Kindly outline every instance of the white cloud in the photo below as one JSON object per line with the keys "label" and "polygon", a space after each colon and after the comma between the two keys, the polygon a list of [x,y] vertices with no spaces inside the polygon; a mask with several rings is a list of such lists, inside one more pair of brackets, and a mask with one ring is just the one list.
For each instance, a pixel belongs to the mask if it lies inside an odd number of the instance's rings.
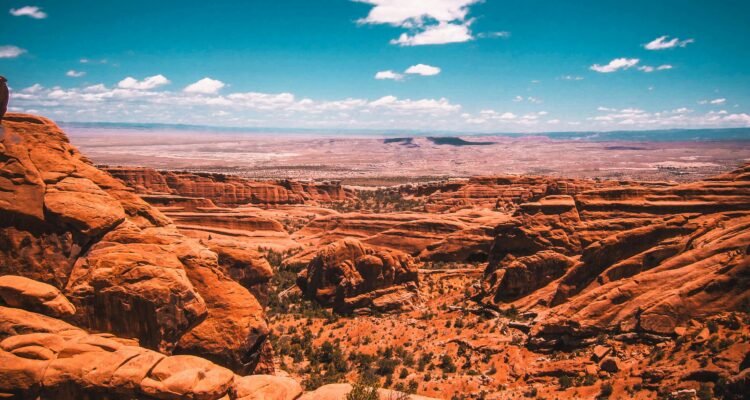
{"label": "white cloud", "polygon": [[[483,0],[424,0],[420,1],[388,0],[353,0],[359,2],[369,4],[374,6],[365,18],[358,20],[362,24],[385,24],[409,30],[409,33],[402,33],[398,39],[393,39],[390,43],[405,46],[428,45],[465,42],[474,38],[469,28],[471,21],[467,19],[470,6]],[[505,37],[508,32],[491,32],[486,37]]]}
{"label": "white cloud", "polygon": [[41,10],[41,8],[34,6],[27,6],[17,9],[10,9],[10,14],[14,16],[27,16],[36,19],[43,19],[47,17],[47,14]]}
{"label": "white cloud", "polygon": [[387,70],[383,71],[379,71],[375,74],[374,78],[378,80],[401,80],[403,79],[403,75],[395,72],[391,70]]}
{"label": "white cloud", "polygon": [[638,67],[637,69],[643,72],[650,73],[655,71],[659,71],[668,70],[673,68],[673,66],[666,64],[656,67],[650,66],[646,66],[646,65]]}
{"label": "white cloud", "polygon": [[18,47],[10,45],[0,46],[0,58],[15,58],[27,52],[26,50]]}
{"label": "white cloud", "polygon": [[[270,127],[299,127],[405,129],[476,129],[489,132],[495,132],[508,129],[512,131],[545,131],[552,127],[579,124],[577,120],[556,122],[557,116],[545,111],[524,112],[486,109],[478,112],[464,111],[460,104],[453,103],[446,98],[401,98],[391,95],[373,99],[361,98],[349,98],[326,100],[296,97],[293,93],[236,92],[232,93],[193,93],[177,90],[124,88],[99,84],[71,88],[53,87],[47,88],[37,84],[15,92],[15,106],[22,110],[34,109],[44,114],[71,121],[151,122]],[[727,127],[750,126],[750,119],[747,112],[730,113],[717,106],[716,110],[704,113],[683,108],[652,112],[634,106],[623,108],[601,107],[588,118],[580,116],[587,129],[617,129],[624,126],[635,129],[649,129],[691,127]],[[528,102],[528,97],[522,97],[523,102]]]}
{"label": "white cloud", "polygon": [[35,83],[35,84],[22,90],[22,92],[32,94],[41,92],[44,88],[43,86],[37,83]]}
{"label": "white cloud", "polygon": [[477,34],[477,37],[482,38],[508,38],[511,36],[510,32],[506,31],[497,31],[495,32],[485,32]]}
{"label": "white cloud", "polygon": [[543,101],[541,99],[531,96],[529,96],[525,98],[524,97],[519,95],[520,96],[515,96],[512,101],[515,102],[522,102],[526,101],[530,103],[537,104],[541,104]]}
{"label": "white cloud", "polygon": [[[546,116],[548,113],[544,111],[535,112],[518,115],[512,112],[500,112],[490,109],[480,110],[478,117],[469,113],[465,113],[461,115],[464,120],[472,124],[485,124],[494,122],[509,126],[532,126],[538,124],[540,121],[540,117]],[[560,122],[556,120],[550,120],[555,122],[550,122],[553,123]]]}
{"label": "white cloud", "polygon": [[66,76],[75,78],[82,77],[87,73],[83,71],[70,70],[66,72]]}
{"label": "white cloud", "polygon": [[584,80],[584,78],[580,76],[564,75],[566,76],[562,76],[563,81],[564,80],[575,81],[579,81]]}
{"label": "white cloud", "polygon": [[454,43],[459,43],[469,41],[473,39],[469,27],[469,23],[461,24],[445,23],[441,22],[440,24],[427,27],[423,30],[412,35],[403,32],[398,39],[394,39],[389,43],[405,46],[432,45]]}
{"label": "white cloud", "polygon": [[171,82],[163,75],[159,74],[154,76],[148,77],[141,81],[139,81],[131,77],[127,77],[118,83],[118,87],[124,89],[147,90],[153,89],[157,87],[165,85]]}
{"label": "white cloud", "polygon": [[615,72],[621,69],[628,69],[638,64],[640,60],[632,58],[618,58],[610,61],[608,64],[604,65],[595,64],[590,67],[591,70],[602,73],[610,73]]}
{"label": "white cloud", "polygon": [[388,95],[368,103],[368,106],[372,108],[384,108],[391,111],[402,112],[425,113],[442,113],[459,111],[461,106],[449,102],[446,98],[434,99],[425,99],[415,100],[407,99],[401,100],[394,96]]}
{"label": "white cloud", "polygon": [[360,19],[359,23],[380,24],[389,24],[395,26],[423,25],[428,20],[446,21],[465,20],[468,13],[468,7],[473,4],[480,2],[482,0],[424,0],[420,1],[406,0],[355,0],[363,3],[370,4],[374,6],[370,11],[367,17]]}
{"label": "white cloud", "polygon": [[750,116],[746,113],[741,113],[737,114],[733,114],[727,115],[724,119],[725,121],[734,122],[738,122],[745,125],[746,126],[750,126]]}
{"label": "white cloud", "polygon": [[198,81],[189,85],[182,90],[188,93],[211,94],[217,94],[221,89],[225,87],[225,83],[224,82],[206,77]]}
{"label": "white cloud", "polygon": [[107,64],[109,60],[105,59],[95,59],[81,58],[79,61],[80,63],[85,64]]}
{"label": "white cloud", "polygon": [[663,36],[659,37],[648,43],[643,46],[649,50],[661,50],[673,48],[678,47],[685,47],[689,44],[694,42],[694,39],[679,40],[679,38],[673,38],[668,40],[668,35]]}
{"label": "white cloud", "polygon": [[213,101],[213,104],[220,105],[237,105],[244,108],[263,110],[283,109],[294,105],[296,100],[294,95],[290,93],[282,93],[274,94],[255,92],[245,92],[243,93],[234,93],[230,94],[225,98],[219,98]]}
{"label": "white cloud", "polygon": [[707,100],[702,100],[697,103],[704,105],[706,104],[717,105],[721,105],[726,103],[726,99],[724,98],[715,98],[717,99]]}
{"label": "white cloud", "polygon": [[405,70],[405,74],[415,74],[423,76],[432,76],[437,75],[441,72],[441,68],[423,64],[417,64],[412,66],[411,66]]}
{"label": "white cloud", "polygon": [[684,107],[670,110],[651,112],[636,108],[616,109],[602,107],[598,109],[608,113],[587,118],[594,126],[598,126],[611,128],[617,125],[627,125],[633,128],[663,129],[681,127],[693,128],[702,127],[727,127],[750,126],[750,118],[744,113],[730,114],[724,110],[708,112],[704,114],[697,114],[692,110]]}

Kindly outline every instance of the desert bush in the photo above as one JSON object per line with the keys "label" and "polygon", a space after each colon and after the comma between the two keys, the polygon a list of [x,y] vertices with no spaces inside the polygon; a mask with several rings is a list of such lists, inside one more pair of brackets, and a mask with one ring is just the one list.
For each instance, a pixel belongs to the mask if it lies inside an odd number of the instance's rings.
{"label": "desert bush", "polygon": [[456,366],[453,360],[453,358],[446,354],[441,357],[440,367],[443,371],[447,373],[451,373],[456,372],[457,367]]}

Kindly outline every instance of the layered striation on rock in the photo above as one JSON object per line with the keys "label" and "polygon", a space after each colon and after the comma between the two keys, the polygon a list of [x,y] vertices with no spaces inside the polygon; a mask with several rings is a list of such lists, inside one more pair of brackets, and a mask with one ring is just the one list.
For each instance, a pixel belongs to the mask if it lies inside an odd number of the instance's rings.
{"label": "layered striation on rock", "polygon": [[368,245],[373,247],[404,252],[423,261],[448,261],[481,262],[487,259],[493,239],[493,226],[508,219],[506,214],[485,210],[464,210],[454,213],[439,214],[419,213],[344,213],[317,217],[291,236],[302,245],[323,245],[347,238],[355,238]]}
{"label": "layered striation on rock", "polygon": [[613,181],[597,182],[592,180],[572,179],[537,176],[523,176],[505,175],[501,176],[479,176],[466,179],[461,179],[400,186],[399,191],[403,194],[426,199],[426,210],[430,212],[438,212],[453,211],[465,208],[484,208],[506,210],[514,210],[516,205],[525,202],[536,201],[546,196],[555,195],[574,195],[598,187],[619,184]]}
{"label": "layered striation on rock", "polygon": [[[138,193],[149,194],[149,200],[169,204],[170,200],[185,204],[185,199],[207,199],[219,206],[237,206],[251,204],[301,204],[309,202],[322,202],[327,203],[346,200],[351,196],[338,181],[308,182],[287,180],[255,181],[235,176],[210,173],[198,173],[162,171],[146,168],[114,167],[105,167],[106,171],[125,182],[129,186],[135,188]],[[156,194],[166,195],[160,198]]]}
{"label": "layered striation on rock", "polygon": [[410,256],[400,252],[375,250],[354,239],[346,239],[332,243],[320,250],[303,271],[298,274],[297,284],[305,296],[318,302],[322,305],[340,313],[363,313],[410,310],[416,306],[418,301],[418,271]]}
{"label": "layered striation on rock", "polygon": [[96,168],[70,144],[64,133],[52,122],[44,118],[10,113],[3,121],[0,145],[0,274],[13,274],[48,284],[68,297],[75,314],[63,316],[66,320],[84,328],[138,339],[143,346],[157,351],[199,354],[239,373],[250,373],[260,360],[268,330],[261,305],[246,288],[231,279],[232,274],[254,284],[269,278],[268,267],[261,262],[256,254],[219,243],[214,248],[228,248],[219,255],[198,241],[181,234],[164,215],[142,200],[119,180]]}
{"label": "layered striation on rock", "polygon": [[750,256],[750,165],[707,181],[676,185],[663,184],[614,186],[585,191],[571,196],[546,196],[537,201],[521,204],[512,221],[499,225],[482,286],[484,299],[495,304],[512,302],[516,305],[539,313],[531,335],[554,342],[565,336],[580,337],[592,336],[602,332],[629,332],[668,335],[692,318],[703,318],[726,310],[738,310],[750,303]]}

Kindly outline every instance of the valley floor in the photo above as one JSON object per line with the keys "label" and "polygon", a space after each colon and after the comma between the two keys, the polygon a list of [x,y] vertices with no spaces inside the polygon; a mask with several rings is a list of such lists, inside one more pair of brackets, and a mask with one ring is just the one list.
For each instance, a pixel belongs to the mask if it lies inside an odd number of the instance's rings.
{"label": "valley floor", "polygon": [[389,185],[454,177],[500,174],[529,174],[584,178],[653,180],[694,180],[725,172],[750,159],[750,148],[745,141],[684,141],[680,142],[640,141],[593,141],[586,138],[556,139],[540,136],[517,137],[491,136],[456,138],[428,138],[422,137],[391,139],[349,136],[314,137],[288,134],[281,135],[167,131],[158,133],[134,130],[71,127],[69,133],[73,142],[97,164],[139,166],[166,169],[229,173],[250,178],[297,179],[336,179],[352,185]]}
{"label": "valley floor", "polygon": [[498,313],[481,307],[469,299],[475,282],[482,272],[481,266],[454,264],[447,270],[421,270],[421,292],[424,303],[418,310],[395,315],[339,316],[308,305],[292,308],[283,313],[269,312],[277,364],[310,389],[329,382],[358,381],[363,376],[373,377],[386,387],[431,397],[447,399],[589,399],[600,398],[623,399],[692,398],[711,399],[724,389],[711,383],[675,381],[667,377],[678,369],[680,376],[708,382],[712,374],[720,373],[719,365],[734,368],[750,349],[750,320],[747,314],[726,313],[703,324],[696,321],[678,339],[652,343],[632,343],[603,335],[589,346],[563,351],[533,351],[528,348],[528,320],[519,312]]}

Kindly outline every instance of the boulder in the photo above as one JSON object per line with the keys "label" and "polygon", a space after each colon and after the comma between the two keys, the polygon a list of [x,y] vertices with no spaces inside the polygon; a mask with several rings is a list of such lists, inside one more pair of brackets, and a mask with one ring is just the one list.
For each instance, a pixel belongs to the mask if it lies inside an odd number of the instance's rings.
{"label": "boulder", "polygon": [[611,351],[611,348],[607,346],[597,345],[596,345],[593,350],[592,357],[593,360],[598,362],[599,361],[603,360],[605,356],[609,355]]}
{"label": "boulder", "polygon": [[216,400],[229,395],[236,376],[230,371],[207,360],[192,356],[168,356],[137,346],[129,340],[125,340],[106,334],[91,334],[59,320],[24,310],[0,307],[0,396],[14,396],[18,398],[35,398],[67,400],[75,400],[85,398],[103,398],[123,400],[137,398],[174,399],[193,399]]}
{"label": "boulder", "polygon": [[298,276],[297,283],[305,296],[340,313],[376,311],[390,311],[411,308],[417,295],[418,275],[417,268],[409,255],[394,251],[381,251],[366,246],[354,239],[345,239],[331,244],[322,249]]}
{"label": "boulder", "polygon": [[303,392],[301,385],[292,378],[269,375],[253,375],[242,377],[236,377],[233,386],[233,391],[234,395],[237,400],[293,400],[299,397]]}
{"label": "boulder", "polygon": [[55,317],[64,317],[74,315],[76,311],[75,306],[55,287],[47,284],[29,279],[24,277],[12,275],[0,276],[0,298],[2,302],[9,306],[35,311],[44,314]]}

